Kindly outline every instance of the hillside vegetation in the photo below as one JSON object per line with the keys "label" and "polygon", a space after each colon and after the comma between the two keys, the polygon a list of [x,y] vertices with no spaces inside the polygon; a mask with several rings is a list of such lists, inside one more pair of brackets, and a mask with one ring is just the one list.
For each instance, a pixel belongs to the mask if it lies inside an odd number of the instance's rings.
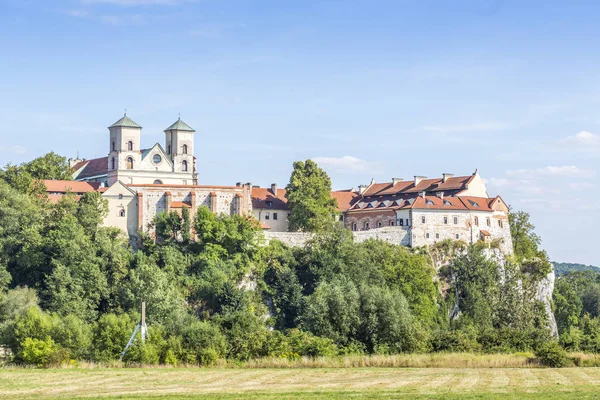
{"label": "hillside vegetation", "polygon": [[566,274],[572,272],[592,271],[593,272],[600,273],[600,268],[591,265],[587,265],[574,263],[567,263],[553,262],[555,274],[558,277]]}
{"label": "hillside vegetation", "polygon": [[[315,228],[315,238],[302,248],[291,248],[275,240],[265,247],[256,221],[244,216],[213,215],[206,207],[200,207],[192,220],[187,212],[160,213],[155,220],[157,241],[143,235],[138,252],[134,252],[120,230],[100,226],[108,206],[99,193],[87,193],[78,200],[71,194],[56,204],[49,203],[40,189],[39,179],[63,176],[64,164],[53,155],[19,166],[10,166],[0,172],[0,343],[12,350],[11,362],[44,366],[88,360],[107,363],[117,361],[139,319],[140,301],[147,302],[148,341],[137,339],[123,360],[128,364],[212,365],[225,359],[235,362],[267,357],[290,360],[321,356],[445,352],[536,352],[540,361],[558,367],[571,362],[551,335],[543,305],[534,299],[539,282],[552,270],[526,213],[512,211],[510,220],[516,252],[508,261],[481,243],[441,242],[430,248],[411,249],[374,240],[355,244],[352,234],[318,206],[304,207],[305,218],[320,220],[297,225]],[[599,301],[592,295],[599,281],[560,280],[556,304],[562,345],[571,350],[597,352],[600,348]],[[293,177],[296,186],[311,185],[310,176],[318,176],[321,186],[329,183],[313,164],[306,179],[299,178],[306,164],[298,165]]]}

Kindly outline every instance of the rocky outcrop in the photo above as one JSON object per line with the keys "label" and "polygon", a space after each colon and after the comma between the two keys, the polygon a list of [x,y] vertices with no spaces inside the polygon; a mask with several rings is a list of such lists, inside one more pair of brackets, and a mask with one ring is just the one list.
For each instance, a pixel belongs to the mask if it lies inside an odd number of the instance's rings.
{"label": "rocky outcrop", "polygon": [[553,336],[557,337],[558,335],[557,324],[554,316],[552,310],[552,296],[554,288],[555,280],[554,266],[552,264],[552,269],[545,278],[538,283],[537,291],[536,295],[536,299],[540,301],[544,304],[547,314],[549,318],[550,328]]}

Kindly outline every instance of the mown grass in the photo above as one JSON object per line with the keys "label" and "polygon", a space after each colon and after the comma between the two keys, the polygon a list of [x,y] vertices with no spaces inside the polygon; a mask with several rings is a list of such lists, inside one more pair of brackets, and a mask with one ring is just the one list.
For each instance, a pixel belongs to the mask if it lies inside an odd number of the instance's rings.
{"label": "mown grass", "polygon": [[565,368],[561,369],[535,368],[405,368],[363,367],[358,368],[133,368],[11,369],[0,370],[0,399],[39,399],[43,400],[64,398],[111,399],[337,399],[347,398],[386,399],[398,398],[421,399],[497,399],[501,398],[528,399],[600,399],[600,368]]}

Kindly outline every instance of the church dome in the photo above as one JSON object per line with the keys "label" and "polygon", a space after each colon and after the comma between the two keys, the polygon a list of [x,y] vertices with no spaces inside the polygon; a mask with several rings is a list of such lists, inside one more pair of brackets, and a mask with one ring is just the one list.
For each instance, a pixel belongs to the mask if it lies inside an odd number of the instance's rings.
{"label": "church dome", "polygon": [[179,118],[177,121],[167,128],[164,130],[167,131],[173,130],[186,131],[195,132],[195,130],[188,125]]}
{"label": "church dome", "polygon": [[141,128],[143,128],[132,120],[125,114],[123,117],[110,126],[108,128],[119,127]]}

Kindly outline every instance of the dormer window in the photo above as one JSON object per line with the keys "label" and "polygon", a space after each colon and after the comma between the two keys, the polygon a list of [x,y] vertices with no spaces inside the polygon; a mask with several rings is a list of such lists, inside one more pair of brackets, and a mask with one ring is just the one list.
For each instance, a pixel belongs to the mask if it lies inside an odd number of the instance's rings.
{"label": "dormer window", "polygon": [[478,208],[479,206],[480,205],[476,202],[472,200],[468,200],[472,207]]}
{"label": "dormer window", "polygon": [[269,207],[272,207],[273,206],[273,202],[271,201],[266,201],[266,205]]}
{"label": "dormer window", "polygon": [[446,206],[452,206],[452,203],[450,201],[446,200],[445,199],[443,204]]}
{"label": "dormer window", "polygon": [[431,200],[430,199],[426,199],[426,205],[434,205],[434,202]]}

